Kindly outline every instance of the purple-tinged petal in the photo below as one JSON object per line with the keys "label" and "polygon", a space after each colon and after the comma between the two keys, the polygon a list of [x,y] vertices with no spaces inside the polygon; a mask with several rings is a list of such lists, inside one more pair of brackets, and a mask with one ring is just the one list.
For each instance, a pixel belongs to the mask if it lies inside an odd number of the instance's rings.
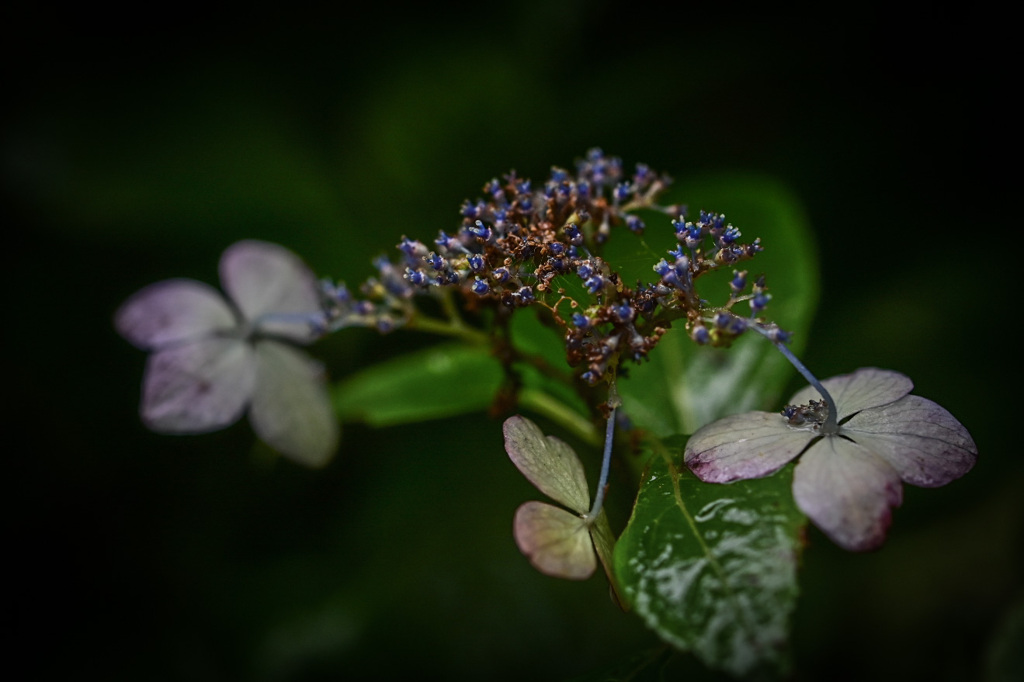
{"label": "purple-tinged petal", "polygon": [[936,487],[944,485],[968,472],[977,460],[977,448],[966,428],[941,406],[920,396],[909,395],[893,403],[860,412],[841,427],[841,432],[884,459],[898,471],[903,481],[920,487]]}
{"label": "purple-tinged petal", "polygon": [[250,411],[250,420],[255,433],[270,446],[300,463],[314,467],[324,465],[336,453],[339,437],[339,428],[331,406],[321,365],[310,360],[301,350],[264,338],[255,343],[256,379]]}
{"label": "purple-tinged petal", "polygon": [[577,580],[587,579],[595,572],[597,562],[588,526],[584,520],[568,511],[542,502],[531,501],[523,504],[516,511],[513,530],[516,542],[521,552],[528,557],[532,565],[543,573],[555,577]]}
{"label": "purple-tinged petal", "polygon": [[155,349],[188,340],[196,340],[219,331],[232,330],[238,327],[236,316],[220,293],[208,285],[190,279],[172,279],[151,284],[132,295],[115,313],[115,329],[131,343],[143,349]]}
{"label": "purple-tinged petal", "polygon": [[576,454],[570,446],[554,436],[546,436],[532,421],[520,416],[513,416],[506,420],[503,426],[506,451],[515,465],[537,488],[556,501],[581,514],[589,512],[590,498],[583,466]]}
{"label": "purple-tinged petal", "polygon": [[775,472],[799,454],[817,434],[814,430],[790,427],[779,413],[751,412],[726,417],[701,427],[690,438],[684,450],[684,461],[697,477],[708,482],[725,483],[741,479],[760,478]]}
{"label": "purple-tinged petal", "polygon": [[852,551],[868,551],[882,546],[891,520],[891,509],[902,503],[902,488],[898,472],[884,460],[863,447],[837,436],[824,437],[804,454],[794,472],[793,489],[794,498],[799,508],[831,539],[842,548]]}
{"label": "purple-tinged petal", "polygon": [[226,338],[210,338],[156,351],[148,360],[144,377],[141,413],[144,423],[155,431],[167,433],[202,433],[225,427],[239,419],[251,395],[255,376],[254,360],[251,347],[242,340]]}
{"label": "purple-tinged petal", "polygon": [[[872,368],[862,368],[852,373],[826,379],[822,383],[836,401],[838,412],[837,419],[841,420],[864,409],[881,406],[899,399],[908,394],[913,388],[913,382],[907,377],[897,372]],[[821,398],[815,388],[808,386],[794,395],[790,404],[801,405]]]}
{"label": "purple-tinged petal", "polygon": [[300,342],[311,342],[316,336],[310,317],[321,311],[319,284],[313,272],[292,252],[279,245],[255,240],[244,240],[231,245],[223,253],[220,263],[222,285],[248,321],[257,325],[262,331]]}

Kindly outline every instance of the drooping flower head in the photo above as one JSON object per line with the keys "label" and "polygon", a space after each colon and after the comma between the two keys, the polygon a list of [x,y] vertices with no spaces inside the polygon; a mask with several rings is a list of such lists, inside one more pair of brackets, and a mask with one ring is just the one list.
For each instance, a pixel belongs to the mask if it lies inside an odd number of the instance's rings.
{"label": "drooping flower head", "polygon": [[291,458],[311,466],[323,465],[334,453],[339,436],[320,367],[294,345],[309,343],[318,336],[317,323],[321,316],[320,287],[314,275],[300,259],[282,246],[248,239],[231,245],[220,259],[220,278],[229,300],[207,284],[187,279],[172,279],[152,284],[130,297],[115,314],[115,325],[120,334],[139,348],[150,351],[143,382],[141,418],[148,427],[161,433],[196,434],[221,429],[238,420],[248,407],[252,428],[263,441]]}
{"label": "drooping flower head", "polygon": [[882,545],[891,520],[891,510],[902,503],[902,482],[923,487],[939,487],[969,472],[977,458],[977,447],[966,429],[946,410],[930,400],[909,394],[914,386],[908,377],[892,371],[868,368],[821,382],[833,398],[838,412],[830,423],[827,403],[814,387],[807,387],[796,394],[783,413],[753,412],[730,416],[702,427],[690,438],[684,453],[685,463],[704,481],[722,483],[770,475],[799,456],[793,479],[793,495],[799,507],[831,539],[845,549],[862,552]]}

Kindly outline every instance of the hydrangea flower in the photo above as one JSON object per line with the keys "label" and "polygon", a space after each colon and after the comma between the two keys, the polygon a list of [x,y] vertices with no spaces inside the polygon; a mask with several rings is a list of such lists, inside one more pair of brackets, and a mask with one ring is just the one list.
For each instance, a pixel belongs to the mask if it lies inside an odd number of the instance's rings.
{"label": "hydrangea flower", "polygon": [[535,568],[550,576],[579,580],[589,578],[595,570],[597,563],[587,515],[590,505],[590,496],[582,463],[569,445],[554,436],[546,436],[531,420],[514,415],[503,424],[506,451],[514,464],[537,488],[568,509],[537,501],[524,502],[516,511],[513,530],[517,545]]}
{"label": "hydrangea flower", "polygon": [[[555,436],[545,436],[539,427],[524,417],[514,416],[504,421],[503,430],[506,451],[514,464],[538,489],[565,507],[534,501],[524,502],[517,510],[514,517],[513,534],[518,547],[536,569],[549,576],[577,580],[587,579],[593,574],[599,559],[610,583],[613,599],[620,605],[624,603],[619,596],[612,565],[615,540],[603,507],[603,491],[607,478],[613,426],[608,426],[604,461],[597,495],[592,508],[583,465],[573,448]],[[614,406],[607,424],[614,425]]]}
{"label": "hydrangea flower", "polygon": [[908,377],[892,371],[868,368],[821,382],[838,406],[833,433],[827,425],[827,401],[817,401],[820,392],[810,386],[797,393],[783,413],[753,412],[730,416],[703,427],[692,435],[685,449],[684,461],[701,480],[720,483],[769,475],[799,456],[793,479],[793,494],[798,507],[831,539],[846,550],[863,551],[879,548],[891,522],[891,509],[902,504],[902,482],[923,487],[939,487],[967,473],[976,461],[978,448],[965,428],[946,410],[932,401],[909,393],[914,386]]}
{"label": "hydrangea flower", "polygon": [[339,436],[320,365],[310,360],[295,344],[309,344],[319,335],[315,324],[321,314],[320,287],[314,275],[296,255],[279,245],[248,239],[229,246],[222,255],[218,268],[227,299],[209,285],[191,279],[173,279],[154,283],[131,296],[114,315],[117,332],[139,348],[151,351],[145,370],[140,411],[144,424],[161,433],[196,434],[220,429],[236,422],[247,409],[254,432],[274,449],[306,465],[321,466],[334,454]]}

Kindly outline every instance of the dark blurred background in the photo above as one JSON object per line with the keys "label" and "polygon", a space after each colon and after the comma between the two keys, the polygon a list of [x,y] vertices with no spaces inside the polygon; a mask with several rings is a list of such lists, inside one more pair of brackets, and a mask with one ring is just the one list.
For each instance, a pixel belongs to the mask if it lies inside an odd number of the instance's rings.
{"label": "dark blurred background", "polygon": [[[925,9],[904,18],[861,8],[828,23],[781,15],[750,18],[600,2],[526,2],[509,5],[367,6],[352,14],[301,18],[187,16],[168,6],[155,18],[60,17],[7,16],[2,143],[8,365],[8,515],[9,614],[17,663],[23,654],[32,679],[299,680],[405,676],[451,679],[560,679],[589,672],[658,642],[636,619],[612,607],[601,577],[579,585],[535,574],[514,546],[509,528],[515,506],[538,495],[502,455],[498,425],[481,415],[384,430],[347,425],[339,455],[327,469],[313,472],[267,456],[244,422],[209,437],[163,437],[143,430],[136,413],[144,355],[115,335],[110,317],[124,299],[146,283],[178,275],[214,282],[222,248],[244,236],[278,241],[304,256],[317,273],[356,283],[371,273],[370,258],[392,249],[402,234],[426,239],[457,224],[459,203],[509,168],[539,180],[553,164],[568,167],[592,145],[685,179],[729,171],[777,178],[801,200],[821,251],[821,306],[804,357],[820,377],[870,365],[898,369],[915,379],[916,392],[949,408],[973,433],[982,456],[969,476],[937,491],[908,488],[884,550],[870,555],[845,554],[811,530],[792,645],[798,679],[985,679],[1014,609],[1021,613],[1024,460],[1011,439],[1019,354],[1010,346],[1018,227],[1013,216],[1019,145],[1010,128],[1010,48],[1004,16]],[[431,341],[413,334],[383,337],[354,329],[316,347],[334,378]],[[615,529],[622,527],[630,500],[620,500]]]}

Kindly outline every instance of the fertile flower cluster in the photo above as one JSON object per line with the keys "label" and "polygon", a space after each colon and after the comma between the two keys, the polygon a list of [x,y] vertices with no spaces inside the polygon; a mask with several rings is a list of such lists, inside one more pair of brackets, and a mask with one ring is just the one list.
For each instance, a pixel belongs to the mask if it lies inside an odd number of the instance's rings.
{"label": "fertile flower cluster", "polygon": [[[746,330],[749,321],[729,312],[735,301],[749,300],[754,318],[769,301],[760,278],[745,296],[747,272],[734,272],[729,301],[724,308],[711,308],[699,296],[693,282],[705,273],[749,259],[762,249],[758,240],[743,245],[740,231],[725,221],[724,215],[701,211],[696,222],[685,219],[685,207],[655,203],[671,180],[640,163],[627,178],[620,160],[593,148],[577,165],[575,176],[557,166],[540,188],[512,172],[483,186],[484,198],[461,205],[462,224],[451,236],[442,230],[431,245],[404,236],[397,247],[401,254],[396,262],[380,257],[375,264],[379,273],[360,286],[361,299],[354,296],[343,284],[325,283],[324,331],[355,325],[373,327],[384,333],[406,324],[416,315],[414,297],[458,290],[471,310],[486,305],[505,311],[536,305],[548,309],[564,330],[568,363],[581,369],[581,379],[596,384],[623,358],[642,362],[674,320],[683,319],[695,341],[725,346]],[[599,255],[612,230],[620,227],[641,235],[647,226],[635,213],[642,208],[671,215],[678,246],[652,267],[659,281],[631,286]],[[567,301],[571,311],[558,310]]]}

